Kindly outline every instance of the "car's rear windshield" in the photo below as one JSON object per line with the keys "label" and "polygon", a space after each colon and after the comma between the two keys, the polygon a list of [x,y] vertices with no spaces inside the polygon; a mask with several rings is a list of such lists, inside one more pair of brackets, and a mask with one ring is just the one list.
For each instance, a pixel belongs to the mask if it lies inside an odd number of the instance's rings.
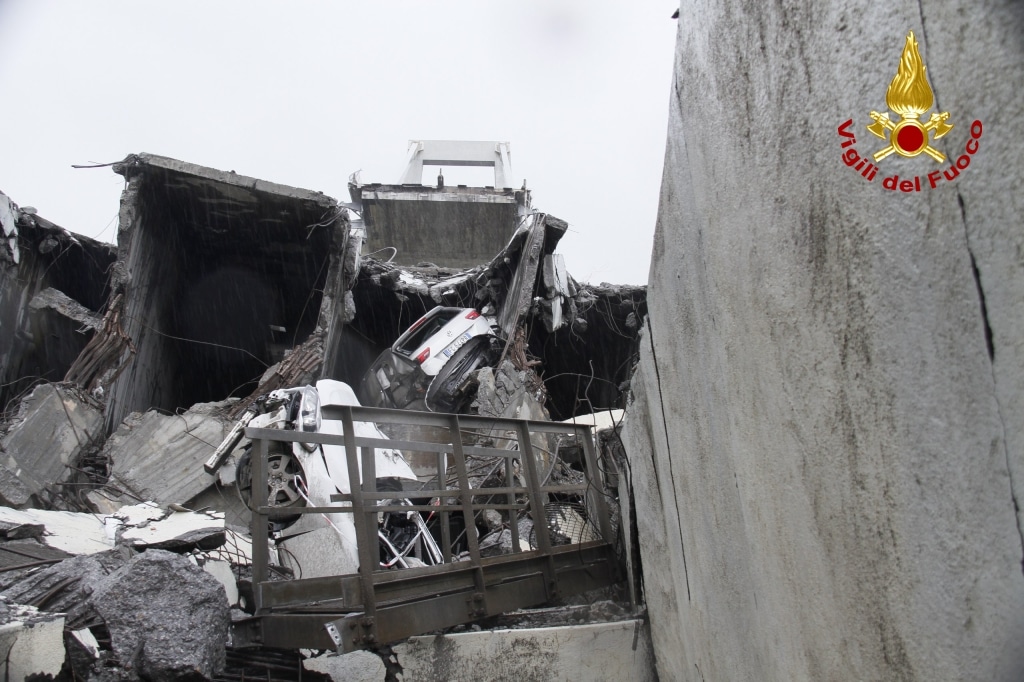
{"label": "car's rear windshield", "polygon": [[433,316],[412,332],[405,338],[400,339],[394,348],[395,352],[408,356],[442,328],[451,320],[457,316],[461,309],[455,308],[442,308]]}

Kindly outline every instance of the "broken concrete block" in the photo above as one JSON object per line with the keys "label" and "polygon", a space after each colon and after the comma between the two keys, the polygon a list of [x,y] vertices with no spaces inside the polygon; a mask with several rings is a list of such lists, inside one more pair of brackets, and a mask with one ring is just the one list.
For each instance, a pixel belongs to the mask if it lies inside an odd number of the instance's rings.
{"label": "broken concrete block", "polygon": [[13,507],[28,506],[31,495],[37,495],[53,484],[67,480],[79,457],[85,449],[95,445],[97,439],[102,437],[103,413],[91,404],[75,389],[54,384],[41,384],[22,403],[14,423],[0,442],[0,467],[7,470],[7,475],[0,475],[0,502]]}
{"label": "broken concrete block", "polygon": [[69,626],[74,627],[89,620],[88,597],[99,583],[106,579],[108,575],[126,563],[126,557],[120,551],[110,550],[94,554],[73,557],[23,576],[4,590],[0,596],[12,602],[30,605],[45,611],[66,613]]}
{"label": "broken concrete block", "polygon": [[544,257],[543,264],[543,279],[547,294],[547,298],[551,298],[569,295],[568,279],[563,255],[558,254],[551,254]]}
{"label": "broken concrete block", "polygon": [[0,602],[0,652],[4,652],[5,680],[24,680],[36,675],[55,677],[60,672],[64,659],[63,634],[65,620],[63,615],[38,612],[34,607]]}
{"label": "broken concrete block", "polygon": [[[393,654],[402,668],[403,680],[445,680],[449,682],[478,682],[517,679],[544,680],[586,680],[590,682],[653,682],[658,679],[648,630],[641,619],[616,622],[528,629],[487,630],[435,636],[418,636],[393,646]],[[345,679],[331,675],[335,681]]]}
{"label": "broken concrete block", "polygon": [[376,682],[387,679],[386,675],[387,671],[381,657],[368,651],[356,651],[346,654],[326,654],[304,660],[302,664],[305,670],[325,674],[332,680],[336,682]]}
{"label": "broken concrete block", "polygon": [[85,329],[95,330],[101,328],[102,318],[81,304],[55,288],[48,287],[35,295],[29,303],[29,308],[33,311],[40,311],[50,309],[79,324]]}
{"label": "broken concrete block", "polygon": [[214,479],[215,483],[194,497],[185,502],[184,506],[190,509],[211,509],[223,513],[226,524],[244,527],[248,527],[251,522],[251,513],[249,509],[239,496],[238,490],[234,485],[226,486],[219,483]]}
{"label": "broken concrete block", "polygon": [[200,563],[201,568],[219,581],[224,588],[226,595],[229,607],[237,606],[239,598],[239,592],[236,577],[229,562],[218,560],[205,560]]}
{"label": "broken concrete block", "polygon": [[0,229],[2,229],[2,238],[6,245],[5,255],[9,254],[10,259],[16,266],[20,261],[20,252],[18,244],[18,230],[17,221],[18,207],[5,195],[0,192]]}
{"label": "broken concrete block", "polygon": [[204,403],[195,405],[181,415],[166,415],[153,411],[132,414],[106,442],[103,452],[111,461],[112,468],[108,488],[129,490],[137,499],[151,500],[161,505],[180,504],[196,496],[212,484],[213,480],[203,469],[204,462],[225,436],[227,424],[213,413],[228,403]]}
{"label": "broken concrete block", "polygon": [[120,500],[120,496],[112,494],[109,489],[101,488],[102,489],[92,490],[87,492],[82,496],[87,505],[95,512],[102,515],[109,515],[114,513],[124,505]]}
{"label": "broken concrete block", "polygon": [[0,507],[0,523],[19,525],[43,525],[46,531],[41,538],[43,544],[74,554],[90,554],[111,549],[113,544],[106,534],[103,521],[91,514],[31,509],[17,510],[6,507]]}
{"label": "broken concrete block", "polygon": [[213,549],[225,543],[224,515],[220,512],[193,512],[164,509],[152,503],[123,507],[105,520],[108,532],[114,532],[118,543],[138,549],[163,549],[180,553],[198,549]]}
{"label": "broken concrete block", "polygon": [[4,521],[0,521],[0,538],[7,540],[13,540],[31,538],[40,539],[45,531],[45,527],[41,524],[15,523]]}
{"label": "broken concrete block", "polygon": [[[4,465],[0,463],[0,502],[13,505],[24,505],[30,501],[32,494],[32,490],[24,484],[18,476]],[[0,458],[3,458],[4,452],[0,448]]]}
{"label": "broken concrete block", "polygon": [[518,522],[519,544],[518,548],[514,547],[511,530],[506,528],[491,533],[482,538],[479,545],[480,554],[485,557],[509,554],[516,552],[526,552],[532,549],[531,541],[534,536],[532,519],[524,518]]}
{"label": "broken concrete block", "polygon": [[279,554],[281,565],[291,569],[297,577],[305,578],[320,577],[354,573],[358,572],[358,566],[351,558],[358,555],[354,548],[343,547],[341,536],[333,527],[317,529],[291,538],[279,544]]}
{"label": "broken concrete block", "polygon": [[144,679],[160,682],[187,678],[212,677],[224,669],[229,620],[229,611],[223,587],[218,580],[182,556],[161,550],[149,550],[135,557],[126,565],[110,574],[97,586],[90,599],[91,605],[106,624],[110,634],[112,648],[120,666]]}
{"label": "broken concrete block", "polygon": [[101,655],[100,645],[93,633],[87,627],[76,630],[65,631],[64,644],[67,662],[72,672],[72,679],[86,680],[92,678],[92,667]]}

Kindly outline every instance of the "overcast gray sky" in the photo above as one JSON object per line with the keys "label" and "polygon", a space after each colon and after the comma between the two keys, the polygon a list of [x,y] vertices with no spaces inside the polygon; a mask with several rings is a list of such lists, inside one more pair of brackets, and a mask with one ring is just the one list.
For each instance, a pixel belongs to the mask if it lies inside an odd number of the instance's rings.
{"label": "overcast gray sky", "polygon": [[[0,0],[0,131],[0,191],[71,231],[113,242],[122,180],[108,168],[75,170],[70,165],[113,162],[135,152],[148,152],[317,191],[347,202],[347,177],[360,168],[363,182],[396,182],[404,167],[409,139],[503,140],[511,143],[513,176],[532,187],[535,207],[569,221],[570,231],[559,247],[574,278],[593,282],[646,283],[662,168],[676,26],[673,2],[621,3],[567,0],[376,2],[281,0],[181,0],[158,2],[118,0]],[[492,184],[483,177],[458,178],[452,168],[445,173],[448,183]]]}

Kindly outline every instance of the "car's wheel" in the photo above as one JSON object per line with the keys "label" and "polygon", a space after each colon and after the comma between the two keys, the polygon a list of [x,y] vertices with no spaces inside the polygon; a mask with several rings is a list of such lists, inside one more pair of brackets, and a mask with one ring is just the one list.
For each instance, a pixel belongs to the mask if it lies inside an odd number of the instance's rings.
{"label": "car's wheel", "polygon": [[479,336],[471,339],[464,344],[441,369],[431,382],[427,389],[425,399],[426,406],[432,411],[439,412],[458,413],[470,397],[461,388],[470,373],[493,362],[492,341],[490,336]]}
{"label": "car's wheel", "polygon": [[[293,453],[283,450],[271,451],[268,455],[267,469],[268,483],[268,507],[297,508],[303,507],[307,504],[297,488],[296,476],[303,474],[301,466]],[[242,500],[248,508],[252,511],[251,444],[239,460],[236,476],[236,484]],[[299,515],[279,517],[271,520],[271,530],[283,530],[299,519]],[[272,448],[281,447],[281,444],[274,444]]]}

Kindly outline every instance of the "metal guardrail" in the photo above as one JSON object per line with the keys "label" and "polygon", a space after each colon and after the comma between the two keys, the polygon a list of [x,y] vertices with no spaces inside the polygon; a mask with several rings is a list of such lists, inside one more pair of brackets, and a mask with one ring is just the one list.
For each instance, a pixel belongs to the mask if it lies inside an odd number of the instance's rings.
{"label": "metal guardrail", "polygon": [[[335,648],[341,652],[368,648],[612,584],[620,577],[612,545],[612,531],[591,427],[551,422],[503,419],[376,408],[324,406],[322,418],[341,421],[344,435],[247,428],[245,435],[253,441],[252,474],[254,511],[252,517],[254,618],[235,625],[236,640],[282,648]],[[357,574],[288,580],[269,580],[268,522],[273,518],[301,513],[353,513],[360,565]],[[358,456],[362,458],[362,485],[353,485],[351,493],[331,496],[335,506],[284,509],[267,505],[267,457],[271,441],[344,445],[350,482],[360,481]],[[415,568],[381,570],[378,531],[379,514],[397,511],[433,512],[439,516],[438,531],[443,564]],[[378,491],[375,475],[375,447],[437,454],[435,485],[413,492]],[[541,442],[572,437],[582,451],[583,482],[557,485],[542,479],[545,469],[554,470],[559,448],[544,448]],[[502,513],[512,537],[512,553],[483,557],[475,529],[477,516],[488,509]],[[353,424],[357,422],[441,428],[447,435],[446,442],[356,437]],[[588,528],[569,531],[550,525],[544,500],[552,496],[578,499]],[[471,488],[468,462],[492,461],[504,467],[501,486]],[[463,517],[466,552],[455,553],[450,532],[452,516]],[[524,549],[518,522],[521,514],[532,516],[535,539]],[[400,495],[417,500],[433,498],[433,504],[386,504]],[[464,444],[466,434],[475,434],[477,443]]]}

